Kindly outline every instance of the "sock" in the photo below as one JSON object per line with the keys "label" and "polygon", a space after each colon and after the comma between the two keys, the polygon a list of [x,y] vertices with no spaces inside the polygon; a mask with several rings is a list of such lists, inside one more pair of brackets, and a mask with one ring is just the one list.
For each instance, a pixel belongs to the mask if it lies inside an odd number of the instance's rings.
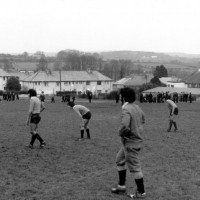
{"label": "sock", "polygon": [[81,138],[84,138],[84,130],[81,130]]}
{"label": "sock", "polygon": [[36,139],[36,135],[35,134],[33,135],[32,136],[30,144],[33,145]]}
{"label": "sock", "polygon": [[118,171],[119,177],[119,184],[120,186],[124,186],[126,181],[126,170],[120,170],[122,171]]}
{"label": "sock", "polygon": [[90,130],[88,129],[86,129],[87,134],[87,138],[90,138]]}
{"label": "sock", "polygon": [[142,194],[146,191],[144,191],[144,187],[143,178],[139,178],[141,179],[135,179],[135,180],[137,187],[137,191],[141,194]]}
{"label": "sock", "polygon": [[36,134],[35,135],[37,139],[38,139],[40,143],[43,143],[44,141],[38,133]]}

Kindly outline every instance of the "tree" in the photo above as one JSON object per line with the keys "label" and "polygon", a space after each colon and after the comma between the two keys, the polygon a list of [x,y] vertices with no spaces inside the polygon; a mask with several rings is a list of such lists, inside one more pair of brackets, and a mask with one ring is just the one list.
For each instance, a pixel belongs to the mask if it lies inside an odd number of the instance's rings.
{"label": "tree", "polygon": [[6,86],[7,89],[11,91],[20,91],[21,89],[21,85],[18,78],[14,77],[10,77],[7,81]]}
{"label": "tree", "polygon": [[159,78],[164,77],[168,77],[168,73],[166,67],[165,69],[164,65],[159,65],[161,66],[156,66],[156,68],[153,73],[154,75],[154,77],[158,77]]}
{"label": "tree", "polygon": [[161,83],[158,77],[156,76],[154,76],[150,81],[150,83],[160,86],[158,85],[161,85]]}
{"label": "tree", "polygon": [[37,65],[37,69],[35,70],[40,71],[47,71],[48,69],[48,63],[46,58],[45,55],[42,55],[40,59],[39,58],[39,63]]}
{"label": "tree", "polygon": [[6,58],[3,60],[3,68],[6,72],[10,72],[13,68],[14,70],[13,64],[12,66],[12,61]]}

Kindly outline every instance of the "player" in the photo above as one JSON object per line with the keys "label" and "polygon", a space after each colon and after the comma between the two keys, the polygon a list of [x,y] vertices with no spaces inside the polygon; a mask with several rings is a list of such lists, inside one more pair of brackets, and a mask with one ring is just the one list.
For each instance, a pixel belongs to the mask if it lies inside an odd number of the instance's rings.
{"label": "player", "polygon": [[82,105],[75,105],[75,103],[70,101],[69,103],[68,101],[68,105],[78,114],[81,119],[80,130],[81,134],[81,138],[77,139],[80,140],[84,139],[84,131],[85,129],[87,133],[87,137],[88,139],[92,138],[90,136],[90,130],[88,126],[89,122],[91,118],[91,114],[90,110],[86,107]]}
{"label": "player", "polygon": [[166,101],[168,105],[169,111],[170,109],[169,122],[169,128],[167,130],[169,133],[171,130],[173,124],[175,129],[173,130],[176,132],[178,130],[176,122],[176,117],[178,114],[178,106],[170,99],[166,100]]}
{"label": "player", "polygon": [[45,109],[44,103],[37,97],[37,94],[35,90],[34,89],[30,89],[28,92],[30,99],[30,103],[28,115],[26,123],[29,127],[30,125],[30,132],[32,136],[30,143],[28,146],[29,148],[33,148],[34,143],[36,139],[38,139],[40,143],[40,147],[43,148],[46,144],[39,134],[37,133],[38,125],[41,119],[40,113]]}
{"label": "player", "polygon": [[136,98],[135,91],[131,88],[125,88],[122,90],[125,103],[122,107],[122,114],[121,123],[119,129],[119,136],[121,137],[122,145],[116,157],[116,161],[118,172],[119,178],[119,182],[116,187],[112,188],[112,193],[118,194],[126,192],[126,165],[130,172],[132,179],[134,179],[137,186],[137,191],[132,194],[127,194],[131,198],[145,198],[146,196],[143,179],[143,175],[139,158],[139,153],[142,147],[143,139],[142,135],[143,131],[143,125],[145,122],[145,117],[144,113],[139,106],[134,103]]}

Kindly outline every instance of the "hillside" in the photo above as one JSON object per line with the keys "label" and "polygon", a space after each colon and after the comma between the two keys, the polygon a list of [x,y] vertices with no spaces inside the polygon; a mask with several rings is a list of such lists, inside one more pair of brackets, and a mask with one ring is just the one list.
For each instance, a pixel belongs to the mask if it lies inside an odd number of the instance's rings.
{"label": "hillside", "polygon": [[104,51],[106,52],[101,52],[99,53],[102,57],[104,60],[121,59],[126,59],[130,60],[134,62],[138,62],[157,63],[155,62],[164,64],[165,63],[172,64],[176,64],[181,65],[185,64],[189,67],[199,67],[200,65],[200,54],[194,54],[168,53],[158,53],[154,52],[134,51],[107,51],[109,52]]}

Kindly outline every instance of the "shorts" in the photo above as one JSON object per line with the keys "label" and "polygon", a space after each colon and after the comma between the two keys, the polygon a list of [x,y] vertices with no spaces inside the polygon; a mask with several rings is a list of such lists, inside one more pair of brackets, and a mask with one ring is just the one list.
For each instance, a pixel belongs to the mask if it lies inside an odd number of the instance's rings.
{"label": "shorts", "polygon": [[90,111],[88,112],[82,116],[83,119],[87,119],[87,120],[91,119],[91,112]]}
{"label": "shorts", "polygon": [[31,118],[30,123],[38,124],[39,123],[41,119],[40,114],[32,114]]}
{"label": "shorts", "polygon": [[174,110],[174,114],[177,115],[178,115],[178,108],[175,108]]}

